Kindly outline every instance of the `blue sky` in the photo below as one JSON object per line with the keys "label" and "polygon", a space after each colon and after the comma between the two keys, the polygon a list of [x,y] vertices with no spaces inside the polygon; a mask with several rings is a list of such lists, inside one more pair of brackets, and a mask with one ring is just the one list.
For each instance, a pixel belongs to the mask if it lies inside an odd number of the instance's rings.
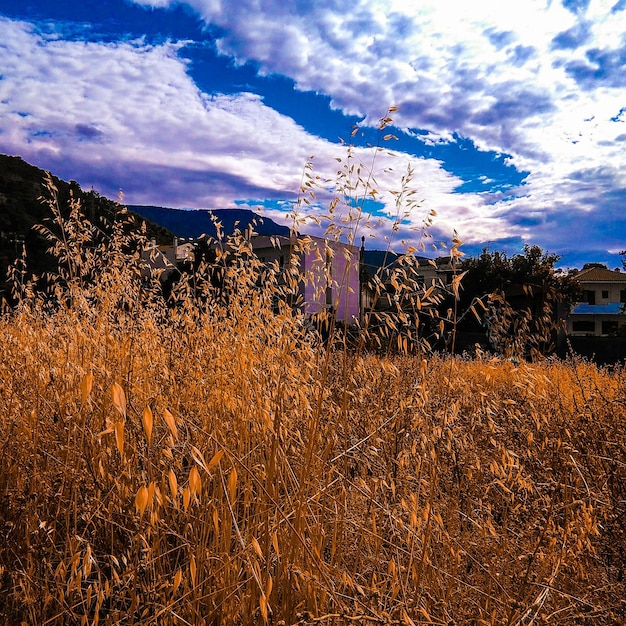
{"label": "blue sky", "polygon": [[[532,243],[562,256],[561,266],[580,266],[589,260],[619,266],[618,252],[626,247],[626,0],[497,1],[401,0],[109,0],[0,0],[0,149],[114,199],[122,189],[125,202],[185,208],[263,207],[263,213],[284,223],[296,200],[305,163],[312,156],[319,189],[300,212],[307,219],[300,229],[320,234],[316,219],[326,215],[345,165],[360,164],[362,175],[373,171],[377,193],[363,206],[373,217],[360,223],[369,247],[383,247],[390,232],[403,175],[412,167],[408,198],[417,201],[401,207],[403,222],[394,238],[412,244],[450,242],[455,229],[469,255],[486,246],[513,254]],[[381,140],[376,125],[389,106],[399,107],[387,132],[398,138],[382,142],[383,152],[371,147]],[[423,225],[432,210],[436,213],[424,239]],[[340,139],[355,144],[350,160]],[[351,200],[338,213],[359,202]]]}

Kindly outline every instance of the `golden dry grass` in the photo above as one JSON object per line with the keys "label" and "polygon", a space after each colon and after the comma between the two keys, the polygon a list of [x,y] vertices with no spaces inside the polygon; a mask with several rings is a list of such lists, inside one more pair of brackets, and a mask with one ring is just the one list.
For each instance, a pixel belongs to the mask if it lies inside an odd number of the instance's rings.
{"label": "golden dry grass", "polygon": [[625,378],[623,369],[605,370],[583,362],[519,364],[497,359],[386,357],[325,348],[303,329],[302,318],[288,309],[273,314],[270,296],[241,267],[224,269],[238,286],[229,293],[228,307],[213,297],[197,298],[183,281],[173,306],[154,296],[138,268],[141,260],[112,237],[102,263],[84,263],[58,284],[55,307],[32,295],[0,320],[1,501],[0,612],[6,624],[346,624],[614,624],[624,620],[624,524],[626,508]]}
{"label": "golden dry grass", "polygon": [[[254,258],[244,237],[231,240],[213,266],[202,265],[178,283],[169,302],[161,296],[158,278],[149,272],[143,235],[129,230],[123,212],[110,227],[94,230],[73,201],[68,217],[57,207],[51,190],[53,222],[46,231],[60,264],[46,294],[40,294],[15,267],[18,307],[0,315],[0,616],[4,625],[119,624],[474,624],[620,624],[626,620],[626,376],[623,368],[603,369],[582,361],[521,363],[495,358],[425,357],[418,338],[414,356],[383,356],[349,348],[343,340],[320,343],[298,311],[282,304],[300,278],[295,264],[287,280]],[[371,190],[370,177],[348,169],[338,188]],[[407,293],[427,302],[432,289],[417,290],[409,270],[400,270]],[[388,346],[407,317],[401,309],[396,319],[388,318]],[[303,193],[314,178],[306,173]]]}

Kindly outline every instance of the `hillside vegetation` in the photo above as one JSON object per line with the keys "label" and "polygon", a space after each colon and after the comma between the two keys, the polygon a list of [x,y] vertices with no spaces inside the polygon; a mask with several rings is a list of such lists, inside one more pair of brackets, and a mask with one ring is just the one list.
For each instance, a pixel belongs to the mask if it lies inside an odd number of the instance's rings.
{"label": "hillside vegetation", "polygon": [[626,380],[623,369],[605,370],[583,362],[541,361],[533,364],[480,356],[475,358],[380,355],[346,347],[339,332],[331,342],[321,343],[298,311],[282,304],[286,288],[300,277],[289,268],[285,285],[277,268],[255,260],[244,237],[234,237],[215,263],[181,279],[166,303],[141,251],[142,236],[113,223],[109,238],[90,248],[90,232],[75,204],[68,219],[58,215],[59,231],[47,233],[60,265],[49,293],[43,295],[23,284],[19,305],[0,318],[0,533],[0,612],[5,624],[552,624],[619,624],[626,618],[624,569],[626,505]]}
{"label": "hillside vegetation", "polygon": [[[50,217],[49,207],[41,198],[47,196],[46,185],[47,173],[16,156],[0,155],[0,295],[5,285],[5,281],[8,267],[21,257],[25,247],[29,274],[39,276],[55,268],[55,259],[46,253],[47,243],[33,227],[43,222]],[[117,203],[106,198],[93,191],[83,191],[75,181],[67,182],[51,175],[58,198],[59,209],[63,212],[67,209],[71,197],[81,202],[83,214],[94,226],[99,228],[111,221],[121,208]],[[171,244],[173,235],[166,229],[145,218],[140,218],[137,214],[136,225],[145,223],[147,236],[155,238],[159,243]]]}

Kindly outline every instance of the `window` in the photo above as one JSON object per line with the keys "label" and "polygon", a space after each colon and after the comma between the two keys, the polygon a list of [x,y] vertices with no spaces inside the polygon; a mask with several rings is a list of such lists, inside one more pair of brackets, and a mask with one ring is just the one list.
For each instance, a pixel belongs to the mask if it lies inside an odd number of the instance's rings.
{"label": "window", "polygon": [[626,289],[622,289],[620,292],[620,302],[622,303],[626,303]]}
{"label": "window", "polygon": [[607,320],[602,322],[602,335],[613,335],[617,333],[618,329],[618,321]]}
{"label": "window", "polygon": [[573,332],[588,332],[593,333],[595,330],[595,324],[593,320],[579,320],[573,322],[572,327]]}
{"label": "window", "polygon": [[605,300],[609,298],[609,291],[607,290],[602,290],[602,299],[606,299]]}
{"label": "window", "polygon": [[594,290],[584,290],[583,295],[583,301],[589,304],[594,305],[596,304],[595,292]]}

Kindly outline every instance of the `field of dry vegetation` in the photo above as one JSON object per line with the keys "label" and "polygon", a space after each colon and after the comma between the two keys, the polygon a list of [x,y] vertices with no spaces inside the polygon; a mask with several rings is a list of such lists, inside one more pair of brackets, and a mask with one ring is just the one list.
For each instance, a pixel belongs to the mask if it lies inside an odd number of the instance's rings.
{"label": "field of dry vegetation", "polygon": [[200,267],[194,276],[179,282],[168,303],[161,297],[157,279],[147,276],[141,236],[125,230],[123,213],[107,237],[98,239],[75,205],[69,218],[58,214],[48,233],[61,267],[44,298],[16,277],[20,304],[0,317],[0,614],[4,624],[472,624],[620,624],[626,619],[626,377],[623,368],[603,369],[582,361],[519,362],[488,356],[385,355],[318,341],[298,313],[285,306],[276,311],[276,290],[285,289],[275,269],[248,258],[249,246],[244,238],[235,241],[216,281],[214,267]]}

